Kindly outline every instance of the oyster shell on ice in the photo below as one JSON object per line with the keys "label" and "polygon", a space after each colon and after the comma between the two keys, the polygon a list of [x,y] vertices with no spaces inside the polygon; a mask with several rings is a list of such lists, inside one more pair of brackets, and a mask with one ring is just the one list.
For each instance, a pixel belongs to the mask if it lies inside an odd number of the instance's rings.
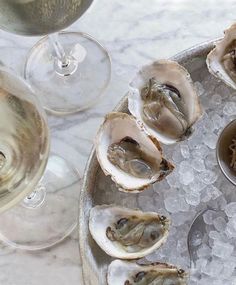
{"label": "oyster shell on ice", "polygon": [[158,263],[146,265],[140,265],[136,263],[127,261],[115,260],[109,265],[108,270],[107,279],[108,285],[187,285],[187,279],[188,277],[185,271],[174,266],[162,263]]}
{"label": "oyster shell on ice", "polygon": [[102,205],[100,206],[96,206],[90,210],[89,227],[91,235],[96,242],[108,255],[122,259],[135,259],[143,257],[158,249],[166,240],[169,232],[170,220],[153,212],[143,212],[139,210],[133,210],[113,205]]}
{"label": "oyster shell on ice", "polygon": [[119,190],[125,192],[131,192],[135,193],[143,190],[150,184],[161,180],[173,170],[173,165],[163,158],[161,148],[157,140],[148,135],[142,125],[136,121],[134,117],[124,113],[117,112],[108,114],[97,135],[95,144],[97,157],[101,167],[106,175],[110,175],[113,181],[120,187]]}
{"label": "oyster shell on ice", "polygon": [[227,85],[236,90],[236,23],[226,30],[225,29],[225,34],[223,39],[215,43],[215,48],[208,54],[207,59],[207,65],[210,72],[216,77],[220,79]]}
{"label": "oyster shell on ice", "polygon": [[160,60],[143,67],[130,84],[130,90],[128,99],[129,103],[128,107],[132,115],[142,122],[149,133],[165,144],[171,144],[184,139],[188,137],[193,131],[192,126],[201,115],[201,108],[195,88],[191,79],[190,75],[184,67],[173,61],[167,60]]}

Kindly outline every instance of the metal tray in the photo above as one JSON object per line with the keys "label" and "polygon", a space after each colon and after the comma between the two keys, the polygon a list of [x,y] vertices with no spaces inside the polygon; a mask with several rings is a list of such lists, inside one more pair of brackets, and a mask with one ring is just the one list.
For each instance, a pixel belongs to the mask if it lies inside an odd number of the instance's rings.
{"label": "metal tray", "polygon": [[[112,259],[103,252],[96,244],[93,240],[89,232],[88,226],[89,212],[94,205],[101,204],[109,204],[113,203],[120,204],[120,201],[124,198],[124,194],[127,197],[136,194],[127,194],[123,193],[119,194],[119,198],[115,197],[108,197],[103,195],[109,191],[110,187],[115,187],[111,179],[103,174],[96,158],[95,150],[93,149],[89,158],[85,172],[83,186],[81,190],[79,220],[79,244],[82,263],[84,282],[85,285],[101,285],[106,284],[106,275],[107,267]],[[206,56],[213,47],[215,41],[210,41],[194,47],[180,53],[173,57],[172,58],[187,68],[193,80],[201,82],[208,71],[205,62]],[[127,103],[127,97],[125,96],[115,109],[115,111],[128,112]],[[99,188],[99,195],[96,190],[102,183],[103,185],[102,190]]]}

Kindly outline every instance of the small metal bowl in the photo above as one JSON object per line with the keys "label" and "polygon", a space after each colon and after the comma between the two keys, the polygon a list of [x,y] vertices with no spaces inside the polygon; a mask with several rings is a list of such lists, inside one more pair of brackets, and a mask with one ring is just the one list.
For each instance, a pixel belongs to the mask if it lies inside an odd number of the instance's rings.
{"label": "small metal bowl", "polygon": [[236,185],[236,171],[234,171],[231,166],[230,168],[231,158],[231,152],[229,148],[230,144],[232,143],[232,139],[236,139],[236,120],[233,120],[224,128],[220,135],[218,139],[216,150],[216,152],[217,160],[221,170],[225,176],[229,181],[235,185]]}

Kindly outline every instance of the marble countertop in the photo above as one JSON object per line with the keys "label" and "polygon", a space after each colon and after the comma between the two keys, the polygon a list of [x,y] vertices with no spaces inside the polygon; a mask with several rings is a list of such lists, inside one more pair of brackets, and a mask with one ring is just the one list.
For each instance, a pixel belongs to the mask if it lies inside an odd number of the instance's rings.
{"label": "marble countertop", "polygon": [[[128,1],[124,0],[100,0],[95,2],[92,8],[79,20],[67,30],[86,32],[96,38],[109,50],[113,62],[111,83],[102,100],[92,109],[83,113],[62,118],[49,116],[49,123],[52,131],[52,135],[68,144],[69,148],[69,156],[82,174],[91,149],[95,133],[105,114],[112,109],[126,92],[128,82],[140,66],[156,59],[169,57],[189,47],[222,35],[223,30],[235,20],[236,1],[230,0],[223,1],[217,0],[134,0]],[[33,252],[26,252],[12,249],[0,243],[0,285],[37,285],[41,284],[48,285],[75,285],[82,284],[81,262],[79,252],[77,230],[72,235],[55,247],[43,251]],[[0,62],[14,69],[18,74],[22,74],[25,59],[28,51],[39,38],[25,38],[0,31]]]}

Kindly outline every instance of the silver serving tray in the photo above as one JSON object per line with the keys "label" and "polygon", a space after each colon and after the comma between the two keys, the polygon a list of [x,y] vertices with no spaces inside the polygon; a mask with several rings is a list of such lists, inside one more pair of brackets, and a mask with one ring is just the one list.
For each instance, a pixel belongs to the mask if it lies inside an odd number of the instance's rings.
{"label": "silver serving tray", "polygon": [[[89,232],[88,226],[89,212],[94,205],[101,204],[109,204],[114,203],[119,204],[119,201],[112,200],[114,201],[107,200],[105,195],[109,190],[110,186],[114,188],[114,182],[103,174],[96,158],[95,150],[93,149],[89,158],[84,176],[84,182],[81,191],[80,201],[79,210],[80,208],[79,217],[79,242],[83,273],[84,283],[86,285],[106,285],[106,275],[107,267],[112,259],[101,250],[93,240]],[[184,51],[171,58],[172,59],[177,61],[184,66],[185,66],[191,75],[193,81],[201,81],[204,77],[207,71],[206,63],[205,62],[206,56],[213,47],[215,41],[210,41]],[[127,103],[127,97],[125,96],[115,109],[115,111],[128,112]],[[102,182],[104,185],[103,190],[96,194],[96,189]],[[136,195],[134,194],[123,194],[126,195]]]}

